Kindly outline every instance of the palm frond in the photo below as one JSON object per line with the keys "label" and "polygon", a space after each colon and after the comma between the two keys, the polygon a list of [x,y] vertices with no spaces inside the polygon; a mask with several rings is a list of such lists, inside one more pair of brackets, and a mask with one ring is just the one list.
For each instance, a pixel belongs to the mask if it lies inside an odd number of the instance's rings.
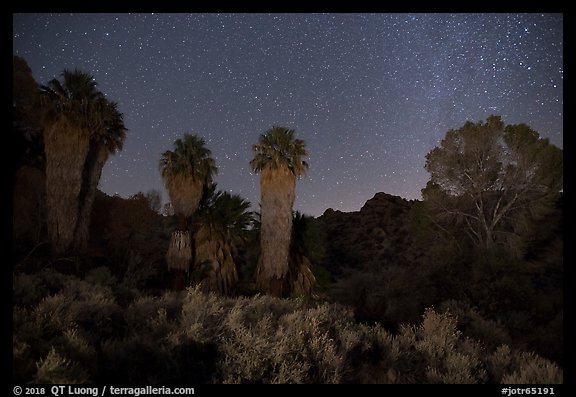
{"label": "palm frond", "polygon": [[286,168],[292,172],[297,177],[302,175],[308,170],[308,163],[304,160],[308,155],[304,140],[294,138],[294,130],[283,127],[274,126],[265,133],[261,135],[257,144],[253,145],[254,158],[250,163],[255,172],[260,172],[267,168],[276,169],[282,167]]}
{"label": "palm frond", "polygon": [[211,156],[211,151],[205,147],[205,140],[195,135],[185,134],[183,138],[175,141],[173,151],[168,150],[162,153],[159,164],[160,171],[165,183],[171,199],[175,212],[188,216],[192,215],[198,206],[202,196],[203,188],[212,184],[213,177],[217,172],[215,161]]}
{"label": "palm frond", "polygon": [[103,144],[111,153],[121,150],[127,131],[123,121],[123,115],[118,110],[117,103],[109,101],[97,88],[97,84],[92,75],[76,69],[74,71],[64,70],[62,74],[63,84],[57,79],[50,80],[46,86],[40,85],[41,96],[40,103],[46,122],[52,124],[63,118],[72,125],[90,136],[92,140],[98,144]]}
{"label": "palm frond", "polygon": [[198,222],[218,228],[231,235],[238,235],[247,230],[253,225],[253,213],[249,210],[250,206],[250,202],[235,194],[231,194],[225,191],[216,191],[217,184],[215,184],[204,189],[204,194],[198,209],[197,216]]}
{"label": "palm frond", "polygon": [[169,150],[162,153],[160,164],[160,168],[163,178],[170,178],[178,174],[186,174],[191,176],[195,179],[202,180],[206,185],[210,184],[214,175],[218,172],[211,151],[205,147],[205,140],[195,135],[185,134],[183,139],[177,139],[174,144],[174,151]]}

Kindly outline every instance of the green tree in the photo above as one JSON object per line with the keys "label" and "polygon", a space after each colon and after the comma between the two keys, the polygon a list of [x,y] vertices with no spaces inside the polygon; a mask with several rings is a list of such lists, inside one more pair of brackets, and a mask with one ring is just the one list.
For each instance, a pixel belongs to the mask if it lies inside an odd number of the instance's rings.
{"label": "green tree", "polygon": [[261,205],[261,249],[256,271],[256,288],[264,292],[278,297],[290,295],[291,291],[289,273],[289,252],[292,228],[292,210],[295,197],[296,179],[306,172],[308,165],[304,159],[308,156],[304,140],[294,139],[294,130],[275,126],[260,136],[258,143],[253,146],[254,158],[251,162],[252,169],[260,175]]}
{"label": "green tree", "polygon": [[491,115],[484,124],[468,122],[460,129],[448,131],[440,145],[427,154],[425,167],[432,177],[421,193],[437,229],[451,235],[454,241],[458,241],[457,234],[463,231],[474,246],[483,251],[492,251],[499,247],[506,248],[509,252],[518,255],[521,251],[522,241],[534,219],[542,216],[554,203],[563,187],[563,157],[562,150],[550,144],[548,139],[541,139],[538,134],[525,124],[505,126],[500,117]]}
{"label": "green tree", "polygon": [[213,177],[217,171],[214,160],[211,156],[211,151],[205,147],[205,140],[195,135],[185,134],[183,139],[177,139],[174,144],[174,151],[169,150],[162,153],[160,161],[160,170],[166,186],[174,212],[179,218],[179,228],[173,232],[166,258],[169,269],[174,269],[176,273],[176,289],[183,288],[184,272],[188,271],[192,256],[192,243],[190,231],[188,225],[189,219],[194,213],[198,207],[205,187],[211,185]]}
{"label": "green tree", "polygon": [[233,195],[224,191],[216,191],[216,184],[206,189],[201,202],[195,216],[196,221],[195,246],[195,256],[194,273],[198,274],[199,281],[204,290],[217,292],[224,295],[230,295],[239,279],[235,259],[237,248],[245,239],[247,230],[252,226],[253,221],[252,212],[249,211],[250,203],[238,195]]}
{"label": "green tree", "polygon": [[62,74],[63,82],[53,78],[46,86],[40,86],[41,98],[40,103],[44,125],[44,144],[46,159],[46,180],[48,233],[54,253],[60,254],[69,250],[81,251],[85,249],[88,241],[90,214],[101,172],[109,154],[121,150],[127,130],[123,122],[123,115],[119,111],[116,103],[110,101],[96,88],[97,84],[91,75],[76,69],[75,71],[64,70]]}

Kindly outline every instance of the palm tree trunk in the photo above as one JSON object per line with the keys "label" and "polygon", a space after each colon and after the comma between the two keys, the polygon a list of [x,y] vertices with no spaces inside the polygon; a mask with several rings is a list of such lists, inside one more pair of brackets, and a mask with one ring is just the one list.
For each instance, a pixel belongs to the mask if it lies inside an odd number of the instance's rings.
{"label": "palm tree trunk", "polygon": [[48,235],[52,245],[53,254],[62,254],[68,251],[72,246],[79,214],[79,207],[78,198],[81,191],[83,168],[89,147],[89,137],[87,132],[71,127],[63,118],[44,129],[44,140],[46,159],[47,224],[48,228]]}
{"label": "palm tree trunk", "polygon": [[172,234],[168,251],[166,255],[166,259],[169,269],[175,269],[187,272],[192,258],[192,243],[189,229],[185,231],[177,230],[172,233]]}
{"label": "palm tree trunk", "polygon": [[201,272],[200,279],[203,290],[216,292],[225,295],[230,295],[238,280],[238,275],[232,254],[232,247],[224,231],[208,225],[204,225],[199,228],[195,238],[195,259],[194,269]]}
{"label": "palm tree trunk", "polygon": [[80,207],[79,216],[74,237],[74,250],[80,252],[86,249],[89,237],[89,229],[93,204],[98,184],[101,176],[102,170],[108,158],[108,151],[106,147],[102,145],[96,146],[93,144],[88,153],[84,168],[84,176],[81,190],[79,196],[79,205]]}
{"label": "palm tree trunk", "polygon": [[292,227],[292,210],[295,197],[295,176],[288,168],[271,169],[267,168],[262,171],[260,180],[261,198],[261,252],[256,271],[256,287],[261,291],[277,297],[283,297],[290,295],[289,268],[288,261]]}
{"label": "palm tree trunk", "polygon": [[300,252],[292,252],[290,259],[290,285],[293,292],[297,295],[309,296],[311,293],[316,281],[315,277],[311,269],[312,265],[307,257]]}

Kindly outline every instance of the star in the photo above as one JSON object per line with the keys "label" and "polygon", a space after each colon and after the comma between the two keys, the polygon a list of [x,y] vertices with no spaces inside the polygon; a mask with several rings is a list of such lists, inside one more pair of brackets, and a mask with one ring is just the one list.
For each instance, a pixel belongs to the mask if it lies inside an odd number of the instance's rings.
{"label": "star", "polygon": [[460,128],[466,121],[483,121],[491,114],[501,115],[507,124],[526,123],[557,146],[563,147],[563,14],[152,14],[13,14],[13,54],[25,57],[37,82],[43,84],[60,75],[64,68],[78,68],[93,74],[100,90],[119,104],[128,132],[123,151],[107,161],[98,187],[106,193],[127,197],[154,189],[162,191],[165,203],[168,199],[158,168],[160,153],[171,148],[176,139],[191,132],[204,137],[220,171],[215,181],[224,190],[240,193],[257,209],[260,198],[258,176],[250,172],[251,147],[270,126],[279,125],[295,129],[297,137],[304,140],[310,153],[308,174],[297,183],[295,209],[317,217],[329,208],[355,212],[378,191],[417,200],[430,175],[424,169],[425,155],[437,145],[448,130]]}

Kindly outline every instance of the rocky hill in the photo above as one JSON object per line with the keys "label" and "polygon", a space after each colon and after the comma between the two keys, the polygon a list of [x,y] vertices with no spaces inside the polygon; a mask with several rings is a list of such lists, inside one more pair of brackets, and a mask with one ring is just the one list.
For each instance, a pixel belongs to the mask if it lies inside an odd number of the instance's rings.
{"label": "rocky hill", "polygon": [[328,208],[317,220],[326,237],[326,253],[323,265],[330,271],[333,276],[339,276],[344,268],[357,268],[384,264],[388,262],[392,262],[400,265],[411,262],[419,255],[413,247],[410,231],[410,211],[415,201],[408,201],[400,197],[384,193],[377,193],[373,198],[367,201],[360,211],[352,212],[344,212]]}

